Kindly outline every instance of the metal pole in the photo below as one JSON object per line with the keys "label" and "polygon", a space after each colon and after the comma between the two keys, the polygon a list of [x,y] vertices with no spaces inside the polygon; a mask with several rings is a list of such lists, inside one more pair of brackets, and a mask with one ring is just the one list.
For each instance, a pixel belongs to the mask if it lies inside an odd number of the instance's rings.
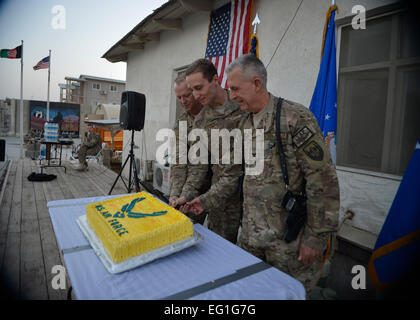
{"label": "metal pole", "polygon": [[22,45],[21,54],[21,74],[20,93],[20,158],[23,159],[23,154],[24,156],[23,149],[23,51],[24,53],[23,46],[23,40],[21,40],[21,47]]}
{"label": "metal pole", "polygon": [[50,91],[50,75],[51,57],[51,50],[49,50],[49,59],[48,76],[48,80],[47,97],[47,122],[49,122],[49,111],[50,101],[49,97]]}

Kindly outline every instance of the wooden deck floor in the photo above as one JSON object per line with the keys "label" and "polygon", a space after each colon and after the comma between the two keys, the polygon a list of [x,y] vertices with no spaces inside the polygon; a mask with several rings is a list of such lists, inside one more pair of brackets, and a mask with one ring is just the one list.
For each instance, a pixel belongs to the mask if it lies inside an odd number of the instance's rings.
{"label": "wooden deck floor", "polygon": [[[32,182],[27,179],[31,172],[39,172],[38,162],[28,159],[11,161],[5,189],[0,209],[0,289],[10,297],[20,299],[46,299],[59,300],[67,298],[67,290],[54,289],[52,285],[52,268],[56,265],[64,265],[56,241],[47,206],[47,201],[108,195],[110,189],[117,176],[115,172],[95,163],[89,163],[89,172],[79,172],[74,169],[75,164],[65,163],[68,173],[64,173],[64,168],[46,168],[43,172],[57,175],[57,179],[49,182]],[[119,178],[112,194],[125,194],[127,190]],[[67,289],[70,285],[67,278]]]}

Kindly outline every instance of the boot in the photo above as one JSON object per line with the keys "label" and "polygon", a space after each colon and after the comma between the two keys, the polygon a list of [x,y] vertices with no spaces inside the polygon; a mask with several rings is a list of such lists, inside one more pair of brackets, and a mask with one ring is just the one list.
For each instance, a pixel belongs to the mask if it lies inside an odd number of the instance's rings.
{"label": "boot", "polygon": [[80,165],[78,168],[75,169],[78,171],[87,171],[88,169],[87,163],[86,162],[81,164]]}

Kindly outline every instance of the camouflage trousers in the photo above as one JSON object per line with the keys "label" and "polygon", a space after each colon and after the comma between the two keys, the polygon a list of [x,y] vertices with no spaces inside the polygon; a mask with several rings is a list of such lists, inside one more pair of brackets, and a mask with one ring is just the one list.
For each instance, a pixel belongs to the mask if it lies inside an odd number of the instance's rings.
{"label": "camouflage trousers", "polygon": [[92,148],[88,148],[87,146],[83,145],[81,145],[77,153],[78,153],[78,159],[80,164],[86,164],[86,157],[87,155],[94,156],[99,152],[100,148],[100,147],[96,146]]}
{"label": "camouflage trousers", "polygon": [[224,207],[218,210],[208,211],[208,228],[232,243],[236,244],[238,232],[240,224],[240,220],[242,215],[242,206],[240,200],[236,199],[231,201]]}
{"label": "camouflage trousers", "polygon": [[309,265],[304,265],[299,259],[298,261],[300,237],[288,244],[280,239],[270,242],[267,246],[261,247],[252,245],[249,240],[241,236],[238,242],[238,246],[269,264],[288,274],[302,283],[305,288],[307,298],[309,297],[312,291],[322,274],[323,266],[323,258],[321,254],[315,259],[313,263]]}

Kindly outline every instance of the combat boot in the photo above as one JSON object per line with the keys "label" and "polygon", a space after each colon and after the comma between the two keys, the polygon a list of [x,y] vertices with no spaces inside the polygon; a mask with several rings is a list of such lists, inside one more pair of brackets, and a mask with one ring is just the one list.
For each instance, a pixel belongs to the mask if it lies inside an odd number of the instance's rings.
{"label": "combat boot", "polygon": [[81,164],[80,164],[78,168],[75,169],[78,171],[87,171],[88,169],[87,163],[86,162]]}

